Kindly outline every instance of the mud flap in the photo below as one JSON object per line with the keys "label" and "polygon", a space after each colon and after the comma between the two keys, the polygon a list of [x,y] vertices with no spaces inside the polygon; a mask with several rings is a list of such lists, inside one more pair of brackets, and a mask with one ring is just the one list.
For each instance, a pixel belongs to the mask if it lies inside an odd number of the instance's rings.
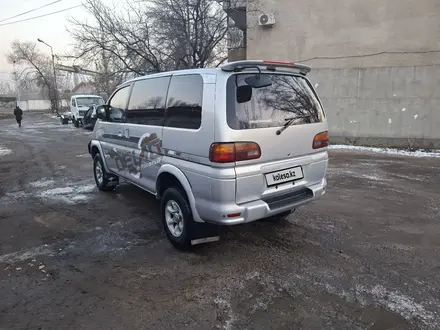
{"label": "mud flap", "polygon": [[207,243],[216,242],[220,240],[219,233],[219,227],[216,225],[205,223],[199,223],[193,222],[191,230],[192,230],[192,234],[191,245],[195,245]]}
{"label": "mud flap", "polygon": [[109,175],[108,180],[108,186],[115,186],[119,184],[119,182],[118,177],[117,177],[113,175]]}

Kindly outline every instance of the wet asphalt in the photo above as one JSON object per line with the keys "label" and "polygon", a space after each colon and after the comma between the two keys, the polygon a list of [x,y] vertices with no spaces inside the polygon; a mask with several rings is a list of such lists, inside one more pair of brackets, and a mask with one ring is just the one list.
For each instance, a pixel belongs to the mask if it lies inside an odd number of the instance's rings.
{"label": "wet asphalt", "polygon": [[43,114],[25,114],[21,131],[9,118],[0,122],[0,329],[376,329],[440,329],[440,159],[404,157],[351,151],[331,151],[327,193],[322,199],[299,209],[285,221],[277,224],[262,222],[221,229],[220,242],[200,246],[188,253],[177,252],[167,241],[159,219],[159,204],[151,195],[123,182],[114,193],[102,193],[94,186],[91,159],[87,152],[87,143],[91,136],[89,131],[61,125],[59,120]]}

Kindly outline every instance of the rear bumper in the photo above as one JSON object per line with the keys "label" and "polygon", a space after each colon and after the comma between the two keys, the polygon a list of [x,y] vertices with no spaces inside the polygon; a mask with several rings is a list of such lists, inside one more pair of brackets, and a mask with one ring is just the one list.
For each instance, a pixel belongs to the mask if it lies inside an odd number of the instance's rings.
{"label": "rear bumper", "polygon": [[[221,204],[213,205],[212,210],[207,214],[200,215],[204,221],[224,225],[236,225],[256,221],[288,211],[313,201],[325,194],[327,183],[325,178],[319,183],[306,187],[302,187],[297,190],[286,192],[276,196],[272,196],[264,200],[258,200],[238,205],[234,203],[228,204]],[[229,217],[227,215],[237,215]]]}

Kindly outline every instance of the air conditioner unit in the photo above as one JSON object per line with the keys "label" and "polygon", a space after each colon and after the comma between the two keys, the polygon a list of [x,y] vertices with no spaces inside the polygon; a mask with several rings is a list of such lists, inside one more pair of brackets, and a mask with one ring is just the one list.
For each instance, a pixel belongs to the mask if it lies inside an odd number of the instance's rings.
{"label": "air conditioner unit", "polygon": [[275,23],[275,19],[274,14],[261,14],[259,17],[259,25],[262,26],[268,26],[270,27],[274,25]]}

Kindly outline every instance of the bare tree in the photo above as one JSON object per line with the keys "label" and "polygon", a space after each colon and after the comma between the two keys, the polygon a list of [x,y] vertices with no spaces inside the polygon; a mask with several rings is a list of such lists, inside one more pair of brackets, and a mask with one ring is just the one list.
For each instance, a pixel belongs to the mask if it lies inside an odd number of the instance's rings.
{"label": "bare tree", "polygon": [[105,93],[108,97],[114,90],[117,86],[123,82],[125,75],[114,63],[114,56],[106,51],[102,50],[98,57],[95,60],[95,69],[99,73],[92,77],[91,82],[95,88],[99,93]]}
{"label": "bare tree", "polygon": [[13,84],[12,84],[8,81],[0,81],[0,95],[3,94],[12,94],[14,93],[14,89]]}
{"label": "bare tree", "polygon": [[58,92],[55,87],[53,74],[50,57],[45,55],[38,51],[35,43],[31,42],[26,42],[14,41],[11,46],[12,50],[7,55],[8,61],[22,68],[21,72],[16,75],[19,80],[21,76],[25,76],[25,81],[29,79],[33,80],[42,90],[42,94],[46,93],[50,100],[53,110],[57,109]]}
{"label": "bare tree", "polygon": [[148,12],[154,23],[153,31],[158,41],[166,51],[167,55],[171,60],[174,69],[189,68],[197,68],[216,65],[226,57],[227,16],[217,1],[209,0],[151,0]]}
{"label": "bare tree", "polygon": [[211,0],[140,0],[136,2],[127,1],[125,5],[126,11],[116,12],[100,0],[85,0],[86,9],[93,18],[92,22],[73,18],[69,19],[73,26],[70,32],[76,43],[77,57],[90,60],[102,57],[102,52],[112,58],[113,72],[122,72],[140,75],[174,69],[202,67],[217,64],[225,55],[225,36],[227,31],[226,16],[217,1]]}
{"label": "bare tree", "polygon": [[132,72],[139,75],[144,74],[149,71],[161,71],[162,55],[156,47],[150,44],[151,39],[150,32],[151,21],[150,23],[147,17],[143,16],[141,10],[139,3],[130,4],[130,10],[125,13],[115,13],[111,8],[107,6],[100,0],[85,0],[84,4],[87,11],[92,17],[92,22],[75,18],[69,18],[72,27],[69,31],[76,43],[77,57],[91,62],[102,55],[102,52],[106,52],[107,56],[113,56],[113,64],[119,71],[126,72]]}

